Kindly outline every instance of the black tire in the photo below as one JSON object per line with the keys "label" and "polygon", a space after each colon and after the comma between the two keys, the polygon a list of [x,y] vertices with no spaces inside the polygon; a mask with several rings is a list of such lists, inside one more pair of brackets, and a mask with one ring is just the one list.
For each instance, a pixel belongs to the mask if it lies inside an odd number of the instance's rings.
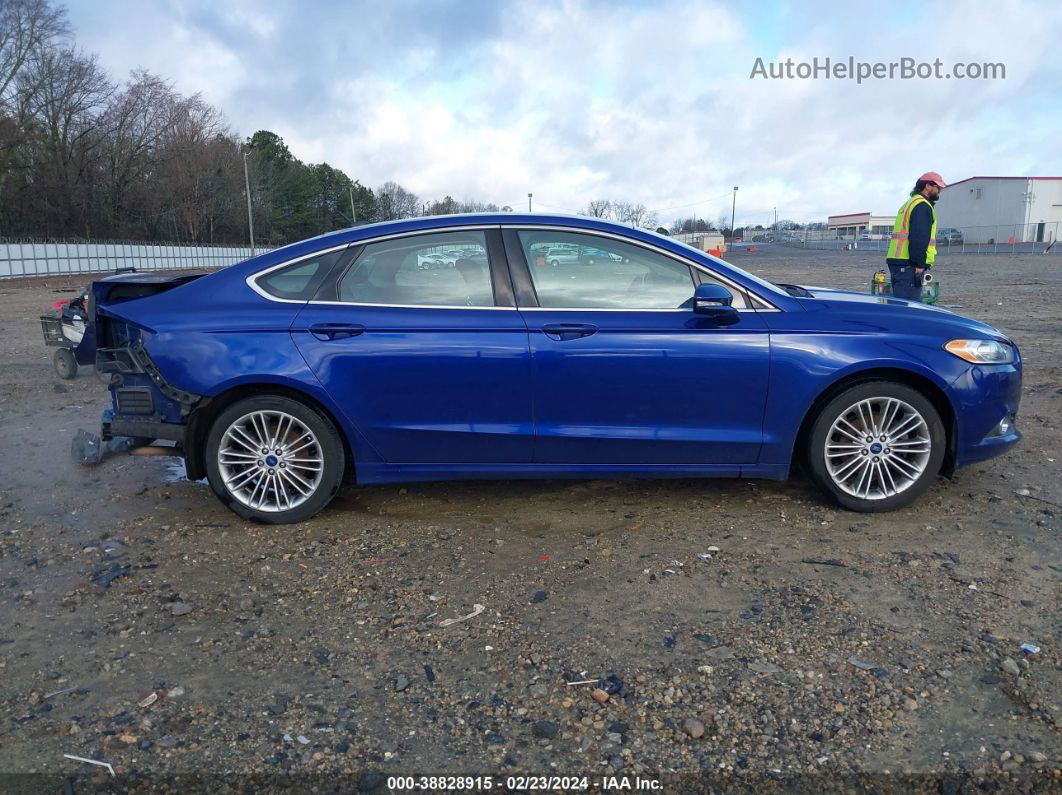
{"label": "black tire", "polygon": [[[876,380],[855,385],[838,394],[823,407],[811,426],[807,447],[807,465],[812,478],[833,500],[846,509],[859,512],[888,512],[910,505],[929,488],[938,476],[945,455],[947,442],[946,432],[938,411],[925,395],[909,386],[890,381]],[[834,430],[834,423],[862,401],[870,401],[869,407],[891,399],[907,406],[898,417],[910,416],[916,423],[909,436],[901,433],[898,438],[860,438],[858,444],[867,444],[867,449],[840,453],[827,464],[826,448],[828,439],[833,446],[843,443],[853,447],[857,444],[846,438],[847,432]],[[855,465],[848,477],[866,467],[869,475],[865,497],[850,493],[863,491],[851,481],[845,482],[844,465],[849,460]],[[903,445],[912,450],[895,456],[887,444]],[[901,489],[897,487],[899,472],[911,472]],[[885,488],[871,489],[875,476]],[[857,455],[867,461],[882,462],[874,465],[858,463]],[[903,431],[903,420],[896,420],[894,428]],[[882,418],[871,413],[871,425]],[[886,476],[892,484],[895,493],[889,493]],[[919,415],[925,425],[918,425],[914,414]],[[884,464],[897,458],[902,459],[895,464]],[[919,439],[911,441],[916,432]],[[836,469],[831,475],[830,465]],[[921,474],[914,474],[921,467]]]}
{"label": "black tire", "polygon": [[[205,455],[208,480],[212,489],[224,505],[243,518],[265,524],[285,524],[305,521],[324,509],[337,493],[343,479],[345,463],[344,449],[338,430],[330,419],[318,411],[292,398],[266,395],[243,399],[225,409],[216,417],[207,435]],[[302,502],[290,508],[280,508],[280,490],[270,486],[278,504],[277,509],[269,510],[246,504],[247,495],[239,496],[226,485],[219,456],[222,441],[231,426],[254,412],[280,413],[291,416],[312,433],[315,445],[309,448],[314,456],[321,459],[320,479]],[[273,468],[282,466],[273,455]],[[262,500],[268,497],[268,488],[262,492]],[[293,470],[287,469],[287,475],[293,475]],[[285,498],[289,489],[284,489]],[[261,480],[252,476],[250,480]],[[271,483],[281,482],[266,480]]]}
{"label": "black tire", "polygon": [[555,259],[550,262],[551,266],[555,268],[559,266],[558,260]]}
{"label": "black tire", "polygon": [[68,348],[57,348],[53,356],[53,365],[56,372],[59,377],[66,380],[70,380],[77,377],[78,366],[72,350]]}

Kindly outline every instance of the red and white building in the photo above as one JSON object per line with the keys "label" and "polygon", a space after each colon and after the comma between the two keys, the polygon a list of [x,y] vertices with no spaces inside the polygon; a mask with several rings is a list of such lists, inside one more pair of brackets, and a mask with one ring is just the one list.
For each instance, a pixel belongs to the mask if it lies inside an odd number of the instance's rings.
{"label": "red and white building", "polygon": [[887,239],[890,233],[895,219],[895,215],[884,216],[874,215],[869,212],[828,216],[827,220],[828,236],[832,238],[837,238],[855,240],[861,239],[866,234],[871,239]]}

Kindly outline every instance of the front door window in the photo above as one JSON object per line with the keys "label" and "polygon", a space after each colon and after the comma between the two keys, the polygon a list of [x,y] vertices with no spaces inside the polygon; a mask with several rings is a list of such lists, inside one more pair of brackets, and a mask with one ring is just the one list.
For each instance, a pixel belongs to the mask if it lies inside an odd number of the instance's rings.
{"label": "front door window", "polygon": [[[606,309],[653,310],[691,308],[695,282],[689,265],[657,252],[610,238],[551,230],[523,230],[519,235],[540,307],[558,309]],[[745,308],[743,294],[732,289],[736,308]],[[702,282],[713,280],[706,274],[700,274]]]}

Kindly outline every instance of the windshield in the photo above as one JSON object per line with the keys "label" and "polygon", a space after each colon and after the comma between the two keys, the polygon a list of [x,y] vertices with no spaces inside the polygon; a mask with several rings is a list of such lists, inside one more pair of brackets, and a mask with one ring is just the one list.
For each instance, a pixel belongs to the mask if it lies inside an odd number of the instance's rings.
{"label": "windshield", "polygon": [[786,290],[773,283],[767,281],[739,267],[728,261],[724,261],[709,254],[686,243],[670,238],[665,238],[705,257],[715,262],[722,263],[732,271],[748,279],[755,284],[780,295],[790,295]]}

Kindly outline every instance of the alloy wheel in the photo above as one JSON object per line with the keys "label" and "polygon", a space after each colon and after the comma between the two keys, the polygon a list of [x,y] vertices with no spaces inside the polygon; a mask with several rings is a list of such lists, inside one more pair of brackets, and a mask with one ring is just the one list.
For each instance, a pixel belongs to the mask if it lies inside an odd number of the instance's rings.
{"label": "alloy wheel", "polygon": [[238,502],[251,509],[266,512],[287,511],[304,503],[318,490],[324,471],[324,453],[314,431],[292,414],[276,410],[262,410],[248,413],[233,421],[223,434],[217,456],[218,468],[226,489]]}
{"label": "alloy wheel", "polygon": [[840,413],[832,424],[826,437],[824,453],[827,472],[837,487],[849,495],[864,500],[882,500],[907,490],[924,474],[931,456],[932,446],[929,427],[923,415],[907,402],[893,397],[875,397],[861,400]]}

